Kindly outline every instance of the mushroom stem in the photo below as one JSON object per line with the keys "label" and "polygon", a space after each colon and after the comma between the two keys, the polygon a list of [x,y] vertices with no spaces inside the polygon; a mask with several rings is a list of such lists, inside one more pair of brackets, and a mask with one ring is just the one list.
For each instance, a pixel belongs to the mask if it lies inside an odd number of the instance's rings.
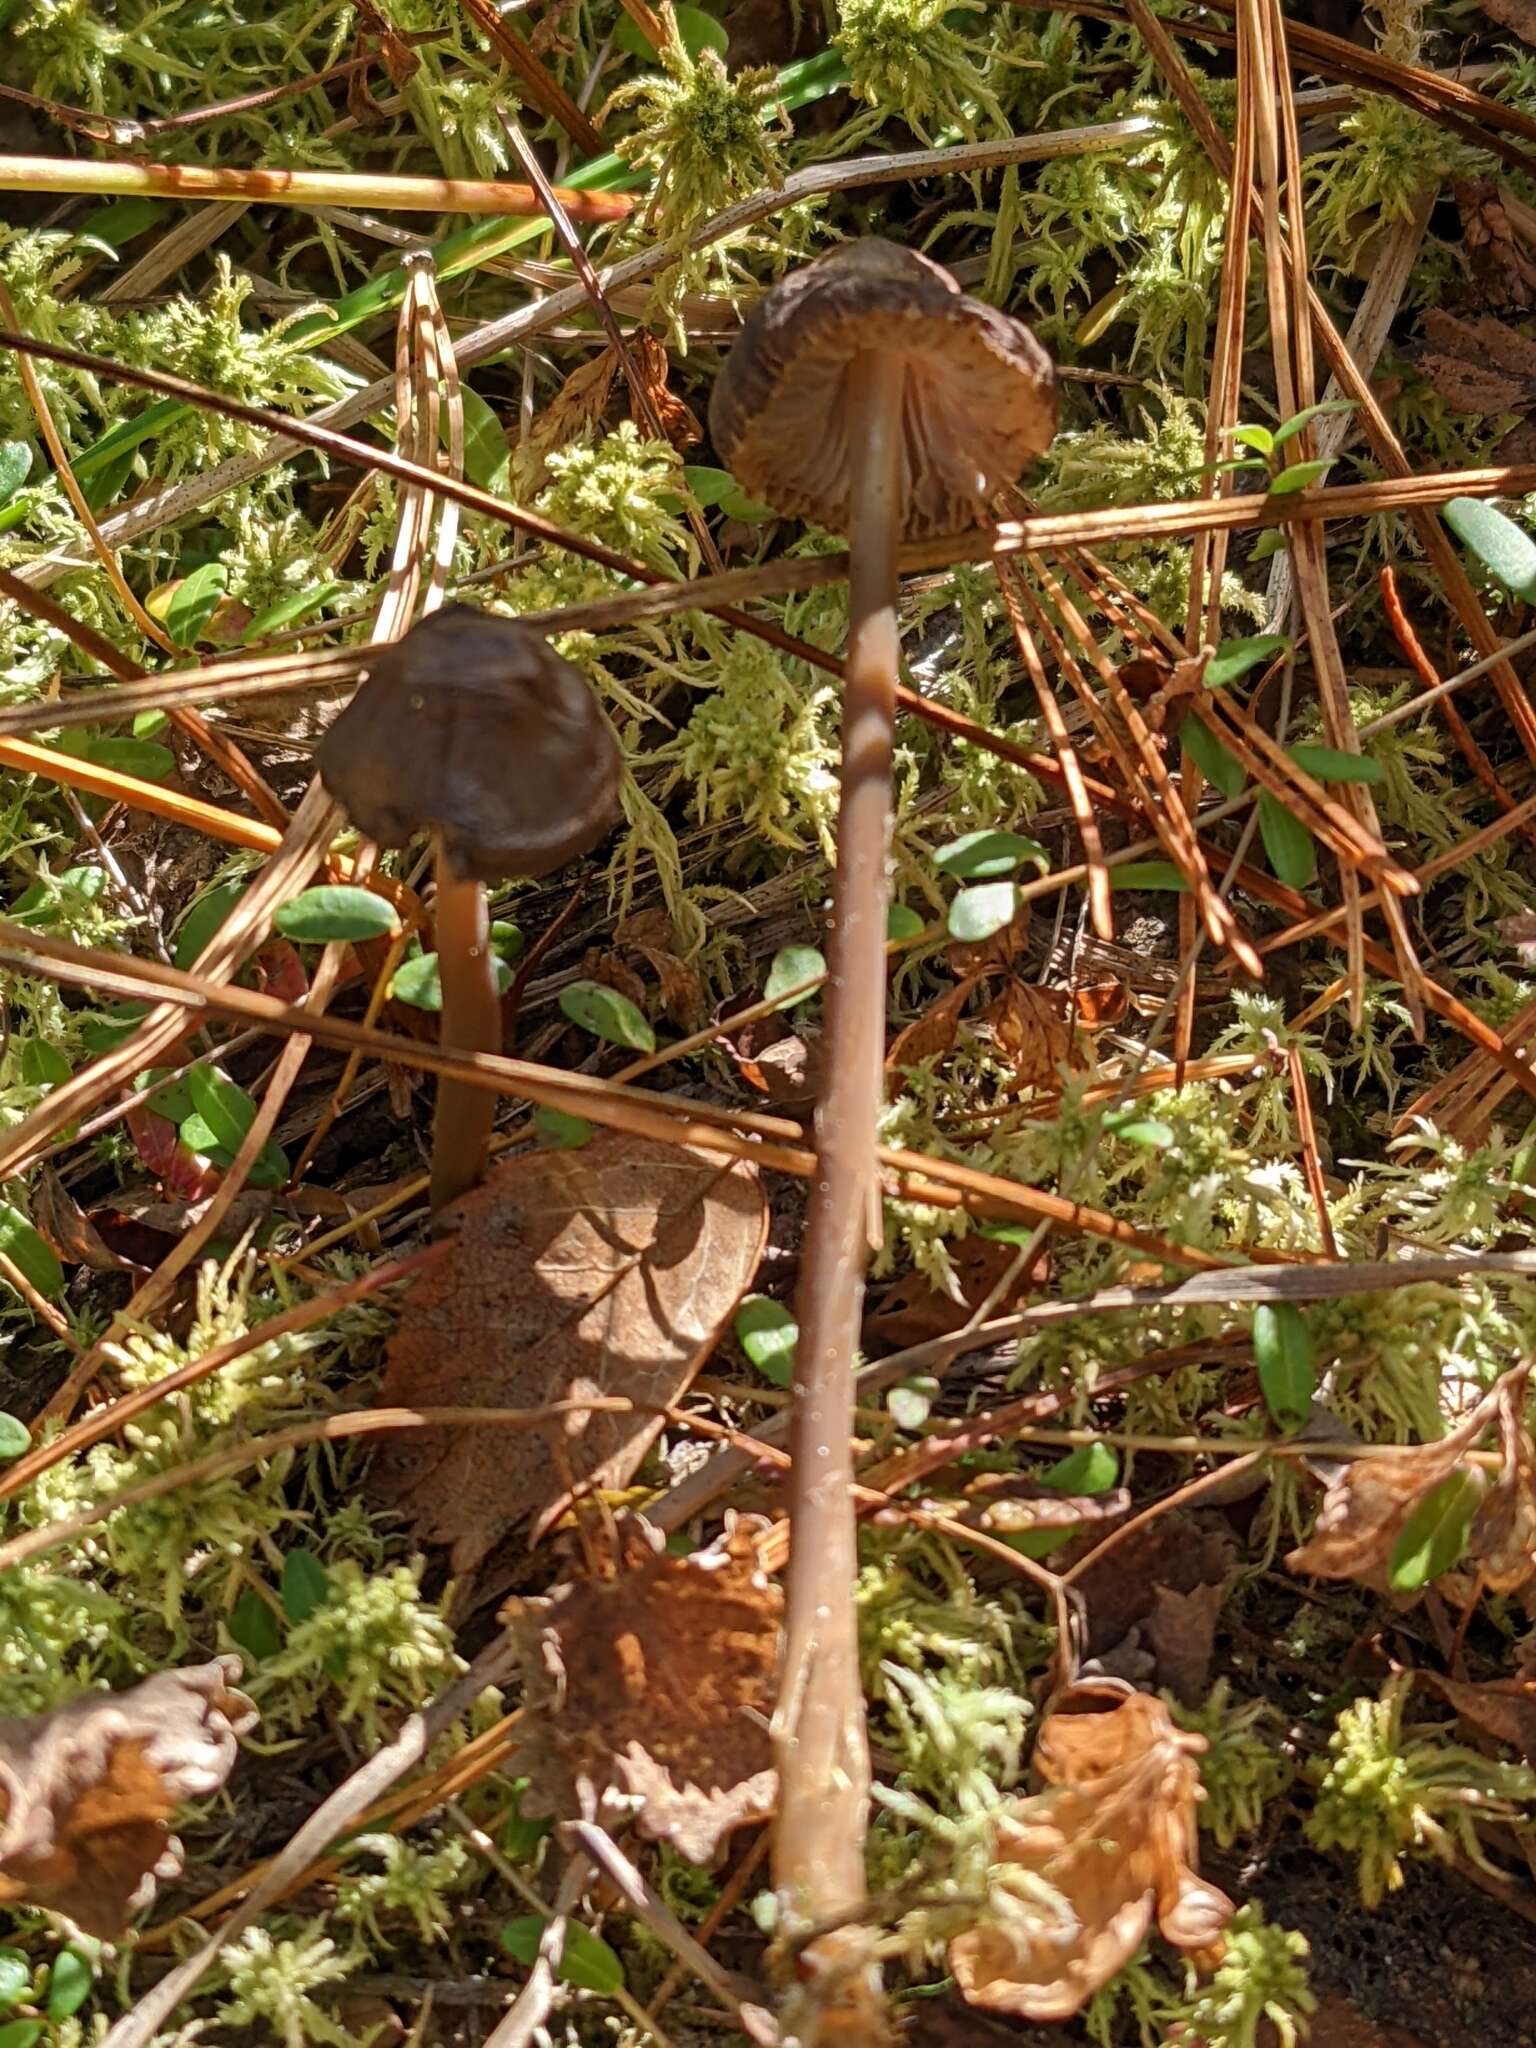
{"label": "mushroom stem", "polygon": [[853,361],[848,371],[851,569],[849,634],[845,670],[841,786],[825,1040],[827,1083],[816,1112],[817,1169],[797,1296],[799,1329],[792,1426],[792,1545],[786,1589],[786,1645],[777,1741],[781,1797],[773,1852],[776,1888],[789,1915],[803,1923],[846,1914],[867,1896],[863,1852],[868,1803],[869,1769],[853,1597],[857,1565],[852,1453],[852,1367],[859,1345],[864,1271],[878,1208],[876,1141],[884,1081],[890,776],[898,660],[896,608],[904,368],[900,360],[872,352]]}
{"label": "mushroom stem", "polygon": [[[450,868],[440,835],[435,843],[435,932],[442,1000],[440,1042],[445,1049],[496,1054],[501,1051],[501,1018],[485,888],[480,882],[457,877]],[[444,1079],[439,1082],[434,1117],[429,1200],[434,1213],[476,1184],[484,1170],[497,1099],[488,1091]]]}

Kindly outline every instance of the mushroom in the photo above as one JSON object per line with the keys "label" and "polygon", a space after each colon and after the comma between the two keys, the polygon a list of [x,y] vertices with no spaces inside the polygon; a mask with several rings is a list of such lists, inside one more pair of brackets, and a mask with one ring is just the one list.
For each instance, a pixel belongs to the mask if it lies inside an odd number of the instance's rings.
{"label": "mushroom", "polygon": [[[433,832],[435,855],[434,917],[442,997],[440,1042],[447,1049],[495,1053],[501,1050],[500,1004],[484,884],[508,877],[541,877],[590,849],[615,820],[622,760],[620,748],[582,675],[535,632],[511,620],[458,605],[437,610],[372,658],[366,681],[326,732],[316,755],[322,782],[357,827],[384,848],[400,848],[423,829]],[[496,1100],[491,1091],[444,1079],[439,1083],[433,1134],[430,1200],[434,1213],[475,1183],[483,1171]]]}
{"label": "mushroom", "polygon": [[783,1699],[775,1879],[782,1901],[801,1923],[850,1914],[864,1897],[862,1846],[868,1774],[851,1600],[855,1564],[851,1458],[851,1390],[868,1244],[879,1234],[876,1127],[883,1089],[890,766],[898,659],[897,544],[987,518],[989,499],[1050,442],[1059,414],[1057,380],[1049,356],[1022,323],[970,297],[933,261],[877,238],[841,246],[773,287],[750,313],[713,389],[709,421],[718,453],[751,497],[847,534],[851,547],[841,790],[825,1039],[827,1086],[817,1108],[817,1172],[800,1279],[793,1443],[795,1473]]}

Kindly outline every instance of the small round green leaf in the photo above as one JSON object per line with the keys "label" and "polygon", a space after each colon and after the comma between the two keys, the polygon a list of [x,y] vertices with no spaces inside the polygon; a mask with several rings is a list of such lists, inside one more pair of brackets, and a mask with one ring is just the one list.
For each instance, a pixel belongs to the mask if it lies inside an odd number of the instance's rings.
{"label": "small round green leaf", "polygon": [[1304,460],[1282,469],[1270,482],[1269,495],[1281,495],[1297,493],[1321,482],[1333,465],[1334,458]]}
{"label": "small round green leaf", "polygon": [[1109,874],[1112,888],[1127,890],[1155,890],[1186,891],[1188,886],[1180,871],[1170,862],[1154,860],[1121,863],[1110,867]]}
{"label": "small round green leaf", "polygon": [[0,2012],[8,2011],[28,1996],[31,1989],[33,1967],[30,1959],[21,1951],[10,1948],[0,1949]]}
{"label": "small round green leaf", "polygon": [[887,1411],[896,1425],[903,1430],[916,1431],[929,1417],[939,1386],[938,1380],[931,1376],[921,1376],[899,1383],[888,1391],[886,1402]]}
{"label": "small round green leaf", "polygon": [[1261,1390],[1270,1413],[1279,1429],[1288,1433],[1302,1426],[1310,1413],[1316,1384],[1311,1333],[1304,1314],[1290,1302],[1260,1303],[1253,1316],[1253,1347]]}
{"label": "small round green leaf", "polygon": [[1166,1149],[1174,1143],[1175,1134],[1171,1126],[1162,1120],[1132,1111],[1127,1111],[1104,1119],[1103,1127],[1106,1133],[1122,1140],[1151,1149]]}
{"label": "small round green leaf", "polygon": [[645,1053],[655,1051],[655,1039],[651,1026],[633,1002],[612,988],[594,981],[578,981],[561,990],[559,1006],[569,1020],[603,1040]]}
{"label": "small round green leaf", "polygon": [[62,734],[56,743],[60,751],[120,774],[155,783],[165,782],[175,771],[175,760],[169,749],[152,741],[127,737],[96,734],[76,731]]}
{"label": "small round green leaf", "polygon": [[307,1620],[325,1603],[330,1591],[329,1577],[320,1559],[307,1549],[298,1548],[285,1555],[282,1569],[280,1591],[284,1612],[291,1624],[298,1624]]}
{"label": "small round green leaf", "polygon": [[1320,745],[1303,744],[1291,747],[1288,751],[1291,759],[1315,780],[1322,782],[1349,782],[1375,784],[1381,781],[1385,771],[1381,761],[1370,756],[1356,754]]}
{"label": "small round green leaf", "polygon": [[345,594],[348,585],[340,581],[329,581],[294,592],[263,609],[246,626],[242,635],[242,644],[250,646],[292,626]]}
{"label": "small round green leaf", "polygon": [[247,886],[243,880],[221,884],[200,896],[188,912],[179,929],[174,952],[174,964],[181,969],[190,968],[244,894]]}
{"label": "small round green leaf", "polygon": [[32,465],[32,451],[28,443],[12,440],[0,441],[0,505],[5,504],[25,482]]}
{"label": "small round green leaf", "polygon": [[547,1149],[577,1149],[589,1143],[594,1134],[594,1126],[585,1119],[550,1105],[539,1105],[534,1112],[533,1123],[540,1144]]}
{"label": "small round green leaf", "polygon": [[393,935],[399,928],[396,911],[385,898],[367,889],[346,885],[326,885],[307,889],[276,910],[273,921],[278,931],[291,940],[306,943],[356,942]]}
{"label": "small round green leaf", "polygon": [[887,942],[905,944],[919,937],[925,928],[925,922],[919,914],[906,905],[893,903],[889,907],[887,915]]}
{"label": "small round green leaf", "polygon": [[962,889],[949,905],[947,928],[952,937],[964,943],[978,943],[990,938],[1010,924],[1016,914],[1019,901],[1015,884],[1005,881],[985,883]]}
{"label": "small round green leaf", "polygon": [[58,1299],[64,1291],[65,1277],[58,1258],[29,1220],[10,1203],[0,1202],[0,1249],[36,1291],[46,1299]]}
{"label": "small round green leaf", "polygon": [[1046,851],[1037,841],[1010,831],[993,829],[968,833],[939,849],[934,856],[934,864],[940,871],[964,881],[994,880],[1010,875],[1024,862],[1033,863],[1041,874],[1047,872],[1050,864]]}
{"label": "small round green leaf", "polygon": [[[392,977],[389,989],[390,997],[435,1014],[442,1010],[442,993],[437,953],[433,952],[413,956],[403,962]],[[498,953],[495,966],[497,993],[503,995],[511,985],[512,974],[505,961]]]}
{"label": "small round green leaf", "polygon": [[1259,797],[1258,816],[1260,833],[1271,868],[1279,880],[1295,888],[1306,888],[1316,877],[1316,849],[1308,828],[1268,790],[1262,790]]}
{"label": "small round green leaf", "polygon": [[180,578],[170,591],[163,609],[163,622],[173,642],[180,648],[191,648],[207,624],[225,591],[228,572],[223,562],[209,562]]}
{"label": "small round green leaf", "polygon": [[1236,797],[1246,785],[1246,774],[1242,766],[1227,750],[1198,716],[1189,715],[1180,729],[1180,740],[1209,782],[1228,798]]}
{"label": "small round green leaf", "polygon": [[253,1589],[247,1588],[238,1598],[227,1622],[228,1634],[245,1656],[255,1663],[261,1663],[276,1655],[283,1644],[276,1616],[267,1601]]}
{"label": "small round green leaf", "polygon": [[[558,1980],[577,1988],[608,1995],[625,1987],[623,1963],[609,1945],[573,1919],[566,1922],[562,1956],[556,1972]],[[542,1916],[531,1916],[505,1924],[500,1933],[501,1944],[518,1963],[530,1968],[536,1959],[548,1921]]]}
{"label": "small round green leaf", "polygon": [[737,1341],[749,1361],[773,1384],[786,1388],[792,1383],[798,1326],[791,1312],[783,1303],[759,1294],[751,1294],[743,1300],[735,1315],[733,1327]]}
{"label": "small round green leaf", "polygon": [[257,1115],[257,1105],[245,1091],[210,1065],[197,1065],[186,1076],[188,1091],[196,1114],[212,1134],[214,1142],[231,1153],[238,1150]]}
{"label": "small round green leaf", "polygon": [[0,2048],[33,2048],[44,2032],[45,2022],[39,2019],[18,2019],[0,2025]]}
{"label": "small round green leaf", "polygon": [[23,1080],[33,1086],[57,1086],[69,1079],[71,1072],[69,1061],[57,1047],[42,1038],[28,1039],[22,1048],[20,1063]]}
{"label": "small round green leaf", "polygon": [[808,1000],[817,992],[816,988],[802,985],[823,980],[827,973],[827,964],[820,950],[810,946],[796,945],[779,949],[772,962],[764,985],[764,1000],[773,1002],[777,1010],[791,1009]]}
{"label": "small round green leaf", "polygon": [[1277,634],[1262,634],[1228,641],[1219,646],[1204,673],[1205,686],[1212,689],[1226,686],[1257,666],[1288,650],[1291,642],[1284,636]]}
{"label": "small round green leaf", "polygon": [[1429,1492],[1407,1520],[1393,1550],[1388,1569],[1389,1584],[1397,1591],[1417,1591],[1453,1567],[1463,1555],[1474,1516],[1484,1496],[1483,1476],[1473,1469],[1457,1468]]}
{"label": "small round green leaf", "polygon": [[1536,543],[1521,525],[1483,500],[1460,497],[1448,501],[1442,510],[1446,522],[1477,560],[1499,581],[1518,596],[1536,601]]}
{"label": "small round green leaf", "polygon": [[51,1967],[45,2010],[50,2019],[57,2021],[71,2017],[90,1997],[94,1982],[95,1970],[92,1958],[78,1948],[71,1946],[60,1950]]}
{"label": "small round green leaf", "polygon": [[1118,1482],[1120,1469],[1117,1454],[1110,1446],[1100,1443],[1079,1445],[1040,1475],[1041,1483],[1065,1495],[1094,1496],[1107,1492]]}
{"label": "small round green leaf", "polygon": [[0,1411],[0,1463],[10,1463],[24,1455],[31,1447],[31,1434],[26,1424],[8,1411]]}

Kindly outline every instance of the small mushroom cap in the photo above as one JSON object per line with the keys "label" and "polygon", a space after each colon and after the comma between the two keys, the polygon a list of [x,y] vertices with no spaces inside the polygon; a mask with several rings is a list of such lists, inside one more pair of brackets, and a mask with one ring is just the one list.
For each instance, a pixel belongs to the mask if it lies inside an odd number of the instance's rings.
{"label": "small mushroom cap", "polygon": [[900,496],[905,539],[954,531],[986,515],[988,500],[1049,444],[1059,421],[1059,393],[1055,369],[1044,348],[1023,323],[961,292],[951,275],[927,258],[875,237],[842,246],[787,277],[763,297],[748,317],[712,390],[709,421],[716,448],[746,491],[785,513],[847,532],[850,465],[848,388],[859,356],[897,353],[905,363],[904,454]]}
{"label": "small mushroom cap", "polygon": [[508,876],[543,876],[590,849],[616,819],[622,759],[618,744],[582,674],[535,632],[513,621],[461,605],[435,612],[373,657],[367,679],[327,731],[316,754],[322,782],[358,828],[384,847],[399,848],[426,828],[439,832],[451,869],[461,878],[492,882]]}

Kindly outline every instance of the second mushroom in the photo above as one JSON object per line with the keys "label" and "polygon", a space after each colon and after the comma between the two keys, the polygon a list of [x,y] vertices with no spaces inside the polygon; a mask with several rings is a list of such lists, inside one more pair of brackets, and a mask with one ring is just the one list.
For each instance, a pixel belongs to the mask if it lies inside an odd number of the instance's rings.
{"label": "second mushroom", "polygon": [[[401,848],[420,832],[432,832],[435,858],[434,918],[442,999],[440,1043],[457,1051],[498,1053],[502,1048],[500,1003],[485,884],[550,873],[591,848],[616,819],[623,756],[583,676],[532,630],[494,614],[452,605],[435,612],[372,657],[368,679],[326,733],[316,757],[323,782],[357,827],[384,848]],[[491,1091],[444,1078],[439,1084],[434,1122],[430,1200],[434,1213],[471,1187],[483,1172],[497,1098]]]}
{"label": "second mushroom", "polygon": [[855,1914],[864,1894],[863,1841],[869,1774],[852,1606],[856,1562],[851,1463],[852,1365],[859,1344],[864,1265],[880,1220],[876,1147],[885,1055],[887,875],[894,712],[898,677],[897,548],[903,540],[953,531],[987,516],[990,500],[1053,438],[1059,411],[1056,373],[1045,351],[1022,323],[966,295],[941,267],[901,247],[874,238],[846,245],[790,276],[758,302],[731,351],[713,392],[709,419],[717,451],[750,496],[849,536],[851,555],[840,800],[825,1039],[827,1082],[816,1111],[817,1170],[800,1276],[794,1410],[792,1536],[778,1742],[781,1795],[774,1878],[789,1926]]}

